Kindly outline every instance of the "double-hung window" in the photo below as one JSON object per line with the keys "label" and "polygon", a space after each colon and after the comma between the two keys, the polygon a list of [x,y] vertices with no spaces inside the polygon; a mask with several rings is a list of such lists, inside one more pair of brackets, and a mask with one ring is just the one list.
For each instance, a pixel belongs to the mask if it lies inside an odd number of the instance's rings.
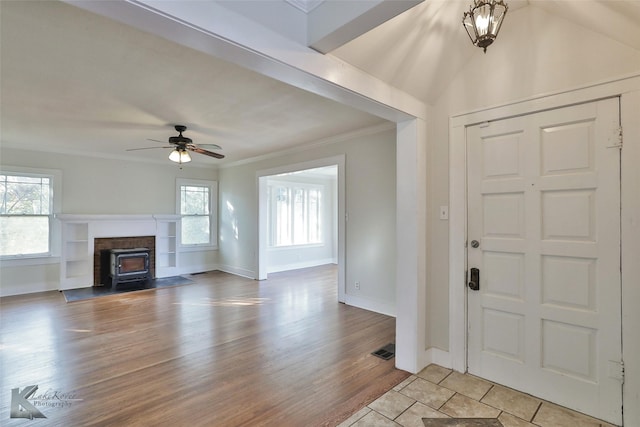
{"label": "double-hung window", "polygon": [[0,173],[0,257],[4,259],[12,259],[28,257],[41,257],[53,255],[56,248],[52,243],[57,232],[54,220],[54,188],[59,185],[60,171],[51,171],[51,173],[40,173],[25,169],[20,170],[16,168],[3,169]]}
{"label": "double-hung window", "polygon": [[296,183],[272,183],[268,185],[269,221],[270,225],[269,244],[273,247],[320,244],[323,242],[322,223],[322,214],[324,194],[324,186],[320,185]]}
{"label": "double-hung window", "polygon": [[213,181],[179,179],[177,182],[178,198],[178,211],[181,216],[181,246],[184,248],[212,248],[217,247],[217,182]]}

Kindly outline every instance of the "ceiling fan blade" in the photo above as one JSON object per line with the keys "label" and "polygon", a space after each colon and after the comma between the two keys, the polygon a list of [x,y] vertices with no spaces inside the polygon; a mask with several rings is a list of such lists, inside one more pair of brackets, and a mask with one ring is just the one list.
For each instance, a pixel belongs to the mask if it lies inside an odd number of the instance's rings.
{"label": "ceiling fan blade", "polygon": [[221,159],[225,157],[224,155],[206,150],[196,146],[188,146],[190,147],[186,147],[191,151],[201,154],[216,158]]}
{"label": "ceiling fan blade", "polygon": [[172,146],[165,146],[161,147],[158,146],[154,147],[147,147],[139,148],[127,149],[124,151],[134,151],[151,149],[166,148],[175,148]]}
{"label": "ceiling fan blade", "polygon": [[154,139],[147,139],[147,140],[155,142],[157,142],[165,144],[168,142],[166,141],[162,141]]}
{"label": "ceiling fan blade", "polygon": [[199,144],[197,145],[198,147],[210,150],[222,150],[222,147],[216,144],[213,144],[205,143],[203,144]]}

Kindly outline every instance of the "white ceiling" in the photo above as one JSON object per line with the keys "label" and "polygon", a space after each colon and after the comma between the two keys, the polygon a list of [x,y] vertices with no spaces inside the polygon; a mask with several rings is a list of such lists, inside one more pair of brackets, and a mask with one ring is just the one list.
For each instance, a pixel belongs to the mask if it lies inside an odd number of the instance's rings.
{"label": "white ceiling", "polygon": [[[421,4],[375,28],[349,43],[335,50],[331,54],[414,96],[431,104],[435,103],[450,81],[473,55],[482,54],[480,49],[473,47],[461,24],[463,14],[469,7],[471,0],[427,0]],[[550,13],[640,50],[640,0],[505,0],[509,7],[503,26],[503,32],[509,31],[510,15],[517,13],[527,13],[528,8],[541,8]],[[500,42],[499,36],[496,43]]]}
{"label": "white ceiling", "polygon": [[[164,140],[175,134],[173,124],[184,124],[190,129],[185,133],[197,143],[221,145],[226,158],[222,161],[194,154],[194,165],[213,166],[241,161],[268,153],[316,143],[338,135],[389,123],[377,117],[320,97],[202,53],[64,3],[53,1],[4,1],[0,2],[0,100],[1,146],[158,162],[166,162],[167,150],[145,150],[129,152],[125,149],[155,146],[147,138]],[[471,0],[426,0],[420,4],[368,31],[334,50],[330,54],[427,103],[434,103],[450,81],[473,55],[481,54],[470,43],[461,25],[461,17]],[[508,26],[509,14],[526,12],[528,8],[539,8],[614,39],[640,51],[640,0],[507,0],[510,7],[504,26]],[[261,3],[260,18],[249,15],[246,2],[220,1],[240,14],[244,6],[248,18],[291,38],[298,37],[304,27],[299,17],[322,12],[321,1],[312,0],[266,0]],[[288,12],[273,18],[263,12],[266,7]]]}
{"label": "white ceiling", "polygon": [[214,165],[237,161],[294,146],[308,144],[336,135],[383,123],[381,119],[309,93],[204,54],[112,21],[67,4],[53,1],[2,2],[1,7],[1,82],[2,146],[41,150],[81,153],[106,157],[147,159],[165,162],[170,150],[146,150],[129,152],[125,149],[161,145],[146,139],[166,140],[176,134],[173,124],[184,124],[189,128],[185,134],[197,143],[219,144],[227,157],[222,161],[193,154],[194,163]]}

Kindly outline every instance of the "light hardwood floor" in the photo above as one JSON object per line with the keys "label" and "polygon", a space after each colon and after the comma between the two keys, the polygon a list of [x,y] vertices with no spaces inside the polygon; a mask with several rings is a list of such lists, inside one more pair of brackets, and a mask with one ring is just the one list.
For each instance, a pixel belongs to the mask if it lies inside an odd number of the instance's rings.
{"label": "light hardwood floor", "polygon": [[[330,426],[338,424],[410,375],[395,369],[393,360],[387,361],[371,356],[371,352],[394,340],[396,319],[337,303],[336,267],[325,266],[270,275],[269,280],[260,282],[220,272],[189,276],[196,282],[191,285],[123,294],[70,303],[58,292],[3,298],[0,302],[1,349],[0,354],[0,425],[20,426]],[[47,406],[37,406],[47,418],[34,420],[10,419],[11,389],[38,385],[37,395],[49,392]]]}

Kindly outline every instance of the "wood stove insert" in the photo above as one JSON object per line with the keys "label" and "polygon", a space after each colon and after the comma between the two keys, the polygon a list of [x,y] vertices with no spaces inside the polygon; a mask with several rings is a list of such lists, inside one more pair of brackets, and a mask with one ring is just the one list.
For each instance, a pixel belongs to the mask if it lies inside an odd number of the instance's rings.
{"label": "wood stove insert", "polygon": [[150,279],[149,259],[150,251],[148,248],[133,248],[129,249],[113,249],[109,250],[109,276],[111,283],[111,287],[115,289],[119,284],[137,282],[143,282]]}

